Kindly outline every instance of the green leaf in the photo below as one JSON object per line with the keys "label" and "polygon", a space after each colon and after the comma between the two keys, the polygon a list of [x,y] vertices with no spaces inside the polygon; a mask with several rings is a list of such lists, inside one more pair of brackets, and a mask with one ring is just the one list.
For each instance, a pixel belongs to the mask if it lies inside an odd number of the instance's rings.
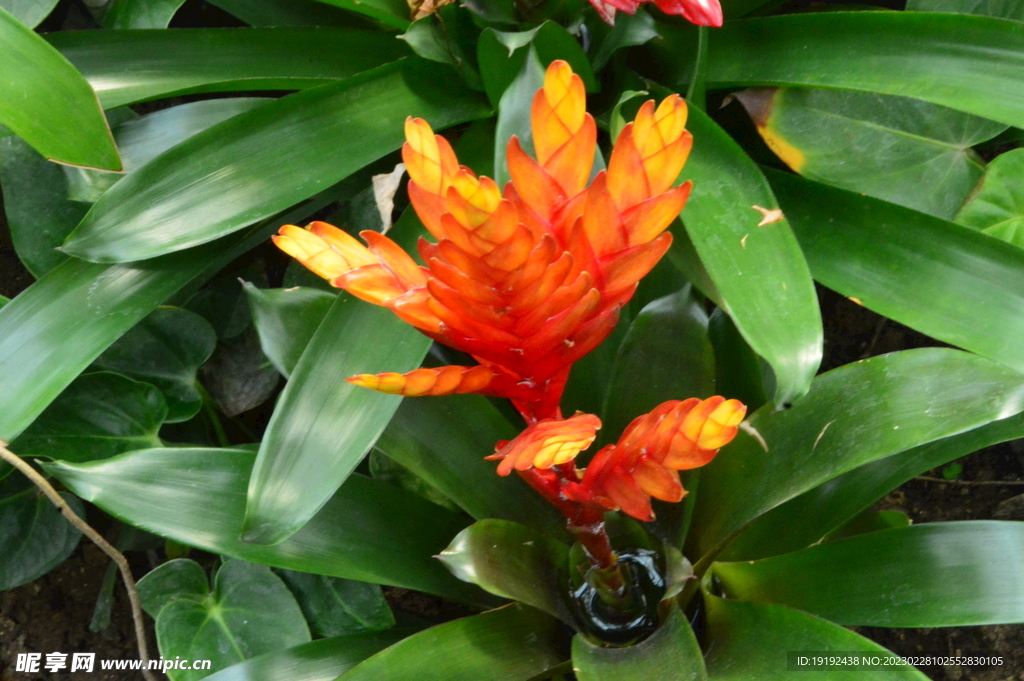
{"label": "green leaf", "polygon": [[217,6],[253,27],[298,27],[323,26],[375,28],[372,23],[355,14],[311,0],[208,0],[210,4]]}
{"label": "green leaf", "polygon": [[1024,437],[1024,414],[1019,414],[954,436],[941,439],[859,467],[816,487],[773,509],[759,518],[740,535],[723,554],[723,560],[735,561],[756,559],[785,553],[809,546],[868,508],[891,491],[911,479],[943,464],[992,445]]}
{"label": "green leaf", "polygon": [[198,370],[210,357],[216,345],[216,335],[211,326],[199,315],[184,309],[172,307],[162,307],[157,309],[126,333],[96,359],[93,366],[100,369],[117,372],[138,380],[150,383],[162,391],[168,404],[166,422],[181,422],[192,418],[201,409],[202,399],[196,387],[196,377]]}
{"label": "green leaf", "polygon": [[518,74],[501,96],[499,104],[495,140],[494,164],[495,182],[501,187],[511,180],[506,159],[507,144],[513,135],[517,136],[524,150],[528,153],[533,154],[533,145],[531,119],[532,99],[537,90],[543,86],[544,78],[544,67],[538,59],[535,48],[531,47]]}
{"label": "green leaf", "polygon": [[416,54],[426,59],[451,65],[473,89],[483,91],[484,87],[475,66],[475,48],[479,31],[474,24],[470,12],[454,2],[442,6],[434,12],[413,22],[406,33],[400,36],[412,49]]}
{"label": "green leaf", "polygon": [[1015,22],[980,16],[902,12],[817,12],[736,21],[716,32],[710,46],[707,80],[709,88],[741,85],[800,85],[859,90],[916,98],[1019,127],[1024,126],[1024,82],[1018,77],[1024,65],[1024,28]]}
{"label": "green leaf", "polygon": [[223,413],[229,417],[233,417],[256,407],[272,396],[280,383],[280,375],[262,353],[258,336],[253,328],[249,327],[237,336],[219,342],[211,358],[199,371],[203,385],[214,399]]}
{"label": "green leaf", "polygon": [[1024,21],[1024,4],[1019,0],[908,0],[905,11],[926,12],[946,12],[964,14],[976,14]]}
{"label": "green leaf", "polygon": [[984,164],[971,147],[1004,132],[1006,125],[915,99],[861,92],[810,88],[755,88],[736,94],[751,115],[766,143],[790,168],[808,178],[895,203],[950,220],[984,172]]}
{"label": "green leaf", "polygon": [[238,664],[206,677],[206,681],[333,681],[340,675],[365,659],[399,641],[411,633],[408,628],[388,631],[367,632],[320,640],[287,649],[270,652]]}
{"label": "green leaf", "polygon": [[816,280],[844,295],[853,297],[870,309],[935,338],[992,359],[1024,371],[1024,319],[1017,313],[1024,304],[1024,251],[970,230],[914,211],[777,172],[768,173],[795,228]]}
{"label": "green leaf", "polygon": [[490,593],[535,607],[571,625],[574,620],[570,607],[566,600],[569,582],[568,569],[568,547],[545,536],[539,532],[521,524],[502,520],[481,520],[460,532],[438,557],[455,576],[464,581],[478,585]]}
{"label": "green leaf", "polygon": [[[694,149],[680,177],[693,180],[694,190],[682,214],[687,233],[722,298],[722,304],[749,345],[773,367],[777,382],[775,405],[780,407],[804,395],[821,361],[823,334],[816,294],[806,262],[785,218],[760,226],[766,219],[754,206],[770,210],[778,206],[767,181],[745,152],[701,110],[690,110],[688,128],[695,138]],[[717,34],[711,45],[719,43]]]}
{"label": "green leaf", "polygon": [[[349,77],[407,55],[409,51],[390,35],[377,31],[324,28],[270,28],[264,29],[202,28],[122,32],[118,31],[65,31],[48,35],[46,39],[83,74],[95,90],[105,109],[156,98],[187,93],[302,89]],[[323,49],[325,45],[346,45],[344,50]],[[126,62],[133,66],[128,71],[123,67]]]}
{"label": "green leaf", "polygon": [[533,609],[517,605],[511,606],[442,624],[407,638],[373,656],[340,677],[340,681],[403,681],[407,679],[432,678],[448,681],[522,681],[533,677],[557,665],[563,659],[554,646],[555,620]]}
{"label": "green leaf", "polygon": [[858,516],[845,525],[828,534],[825,538],[826,541],[833,541],[871,532],[910,526],[912,522],[909,516],[904,512],[895,510],[877,511],[867,511]]}
{"label": "green leaf", "polygon": [[646,681],[650,679],[669,681],[705,681],[708,677],[700,647],[694,634],[681,610],[673,605],[666,620],[655,633],[640,643],[622,648],[596,646],[578,634],[574,637],[572,647],[572,660],[574,671],[579,681]]}
{"label": "green leaf", "polygon": [[117,150],[95,93],[79,72],[41,37],[0,6],[0,48],[6,56],[0,64],[0,122],[22,138],[48,159],[68,164],[118,170],[122,167]]}
{"label": "green leaf", "polygon": [[266,544],[279,542],[303,526],[332,495],[376,441],[401,402],[401,396],[389,395],[344,382],[354,374],[386,371],[407,372],[419,366],[431,341],[385,308],[368,304],[345,293],[340,294],[308,345],[278,401],[265,434],[249,485],[248,500],[243,536],[245,541]]}
{"label": "green leaf", "polygon": [[715,362],[715,380],[716,392],[728,398],[738,399],[746,405],[750,411],[760,408],[768,399],[759,359],[742,337],[729,316],[723,312],[721,308],[716,308],[709,318],[708,335],[714,350]]}
{"label": "green leaf", "polygon": [[0,9],[4,9],[20,22],[30,28],[34,28],[44,20],[58,4],[59,0],[0,0]]}
{"label": "green leaf", "polygon": [[442,87],[430,62],[412,60],[388,65],[349,80],[297,93],[220,123],[179,144],[108,190],[65,243],[64,251],[95,261],[135,261],[209,241],[271,215],[330,186],[402,145],[404,120],[407,115],[422,116],[438,129],[488,113],[478,101],[448,84]]}
{"label": "green leaf", "polygon": [[440,552],[466,524],[464,518],[389,485],[355,474],[312,520],[290,538],[273,546],[245,544],[237,539],[245,509],[245,492],[255,454],[251,451],[222,449],[166,449],[137,451],[89,464],[49,463],[45,469],[85,499],[133,525],[193,547],[270,566],[420,590],[458,600],[491,604],[494,600],[450,575],[432,556]]}
{"label": "green leaf", "polygon": [[453,511],[457,512],[462,510],[459,506],[428,482],[385,454],[379,447],[375,446],[369,454],[368,461],[371,477],[377,480],[383,481],[414,493],[431,502]]}
{"label": "green leaf", "polygon": [[1024,149],[1013,149],[995,158],[986,169],[980,183],[956,215],[955,222],[1020,247],[1024,247],[1024,193],[1021,189],[1021,180],[1024,176]]}
{"label": "green leaf", "polygon": [[356,633],[361,631],[387,629],[395,625],[395,619],[386,601],[379,585],[362,582],[287,570],[278,570],[277,574],[294,594],[314,634],[321,637],[330,637]]}
{"label": "green leaf", "polygon": [[1024,622],[1024,573],[1019,569],[1024,560],[1024,522],[994,521],[964,521],[926,524],[873,532],[754,562],[716,563],[712,569],[729,597],[791,606],[845,625],[901,627],[931,627]]}
{"label": "green leaf", "polygon": [[478,395],[457,395],[453,396],[404,399],[376,445],[388,456],[424,480],[477,519],[496,518],[515,521],[543,531],[550,536],[565,538],[565,519],[518,476],[498,477],[494,463],[482,458],[494,452],[497,441],[513,439],[519,430],[485,398]]}
{"label": "green leaf", "polygon": [[[645,11],[639,11],[632,15],[620,12],[616,18],[615,25],[601,42],[596,51],[593,58],[593,70],[600,71],[615,52],[626,47],[642,45],[655,38],[659,37],[654,21],[650,14]],[[617,135],[612,135],[612,139],[617,139]]]}
{"label": "green leaf", "polygon": [[113,373],[101,372],[82,375],[69,385],[53,402],[10,446],[21,456],[35,456],[77,462],[83,462],[107,458],[126,451],[161,446],[158,432],[165,419],[167,407],[164,397],[156,387]]}
{"label": "green leaf", "polygon": [[[793,678],[787,664],[787,651],[865,652],[882,656],[892,654],[880,645],[849,630],[827,621],[786,607],[741,602],[704,595],[707,608],[707,624],[708,654],[706,661],[709,678],[715,681],[744,681],[755,678],[761,681],[784,681]],[[926,681],[927,677],[913,666],[893,665],[866,673],[862,671],[856,678],[869,678],[873,681]],[[841,681],[851,678],[850,672],[841,668],[813,672],[813,677],[829,681]]]}
{"label": "green leaf", "polygon": [[[66,560],[78,544],[81,533],[67,522],[56,507],[33,487],[16,495],[0,500],[0,592],[34,581]],[[62,493],[62,497],[81,518],[85,515],[84,508],[80,501],[73,495]]]}
{"label": "green leaf", "polygon": [[69,257],[56,250],[85,215],[88,207],[68,199],[68,183],[60,167],[48,161],[24,141],[14,135],[0,139],[0,187],[3,191],[3,203],[15,250],[22,264],[38,279]]}
{"label": "green leaf", "polygon": [[[261,654],[310,641],[310,634],[296,600],[277,576],[264,566],[233,559],[225,562],[217,572],[212,593],[207,588],[201,600],[196,601],[194,592],[190,587],[181,599],[168,595],[169,601],[161,607],[156,617],[156,635],[161,655],[165,659],[182,658],[194,660],[208,660],[212,663],[209,669],[171,669],[166,672],[172,681],[196,681],[216,671]],[[158,574],[162,567],[149,574]]]}
{"label": "green leaf", "polygon": [[714,355],[707,333],[708,317],[687,286],[677,293],[655,300],[644,307],[630,327],[618,350],[611,373],[607,380],[602,418],[602,442],[615,442],[632,419],[650,411],[666,400],[682,400],[692,397],[706,398],[714,394]]}
{"label": "green leaf", "polygon": [[697,498],[691,534],[693,547],[686,555],[702,557],[750,521],[778,505],[846,471],[905,450],[1012,416],[1024,409],[1024,376],[980,357],[951,349],[928,348],[891,353],[841,367],[816,378],[808,395],[790,409],[772,413],[764,406],[747,421],[761,436],[768,450],[744,431],[701,471],[700,492]]}
{"label": "green leaf", "polygon": [[102,19],[104,27],[110,29],[166,29],[174,15],[185,0],[115,0]]}
{"label": "green leaf", "polygon": [[320,290],[302,287],[283,289],[260,289],[246,281],[244,288],[247,295],[254,324],[258,332],[263,352],[282,375],[288,377],[337,296]]}
{"label": "green leaf", "polygon": [[201,603],[209,594],[209,582],[205,571],[199,563],[188,559],[175,559],[164,563],[146,574],[137,584],[138,592],[141,606],[154,620],[164,607],[174,601],[183,599]]}
{"label": "green leaf", "polygon": [[68,179],[68,198],[77,201],[94,203],[114,184],[126,175],[132,173],[165,151],[217,123],[271,101],[269,98],[248,98],[238,97],[191,102],[125,121],[114,126],[113,133],[121,154],[124,173],[112,173],[81,168],[63,167]]}
{"label": "green leaf", "polygon": [[317,0],[320,2],[363,14],[379,21],[386,26],[398,29],[408,28],[410,11],[409,5],[403,0]]}

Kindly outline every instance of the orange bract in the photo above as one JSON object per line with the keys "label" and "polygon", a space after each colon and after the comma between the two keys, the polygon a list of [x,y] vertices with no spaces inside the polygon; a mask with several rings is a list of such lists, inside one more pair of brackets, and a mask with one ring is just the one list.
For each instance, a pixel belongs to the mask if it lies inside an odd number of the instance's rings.
{"label": "orange bract", "polygon": [[601,425],[600,419],[593,415],[579,413],[568,419],[544,419],[532,425],[511,441],[498,442],[496,453],[485,458],[492,460],[500,460],[498,471],[499,475],[506,476],[513,470],[526,470],[532,468],[546,469],[572,461],[578,453],[591,445]]}

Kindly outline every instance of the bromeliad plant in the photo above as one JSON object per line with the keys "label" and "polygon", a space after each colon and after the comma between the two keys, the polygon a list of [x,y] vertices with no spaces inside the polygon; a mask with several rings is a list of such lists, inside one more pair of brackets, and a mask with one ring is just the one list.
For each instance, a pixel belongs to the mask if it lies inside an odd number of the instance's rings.
{"label": "bromeliad plant", "polygon": [[[760,0],[598,1],[404,3],[387,0],[212,0],[220,27],[167,29],[173,15],[196,24],[197,3],[115,0],[91,11],[99,30],[62,30],[89,20],[72,0],[0,3],[0,186],[15,253],[37,281],[0,308],[0,437],[74,513],[105,529],[120,551],[161,550],[168,559],[138,584],[165,659],[212,659],[213,670],[168,669],[171,679],[454,679],[774,679],[788,673],[785,651],[884,651],[846,627],[931,627],[1024,622],[1024,527],[1008,520],[912,524],[905,513],[872,506],[907,480],[984,447],[1024,436],[1024,252],[1019,133],[1024,126],[1024,15],[1014,3],[985,5],[1000,17],[949,13],[945,0],[910,0],[907,11],[795,12]],[[0,467],[0,589],[15,588],[43,575],[72,553],[80,537],[19,473]],[[952,347],[896,351],[818,373],[824,342],[815,282]],[[439,624],[389,609],[380,585],[424,592],[461,606],[459,618]],[[922,680],[921,671],[904,666],[860,674]],[[109,616],[110,580],[98,600],[94,628]]]}

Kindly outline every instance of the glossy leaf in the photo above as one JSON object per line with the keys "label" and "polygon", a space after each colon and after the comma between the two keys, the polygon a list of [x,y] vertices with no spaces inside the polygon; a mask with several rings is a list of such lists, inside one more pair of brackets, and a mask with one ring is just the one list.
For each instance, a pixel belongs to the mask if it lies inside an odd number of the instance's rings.
{"label": "glossy leaf", "polygon": [[982,175],[984,164],[971,147],[1004,132],[1006,125],[916,99],[871,93],[813,88],[754,88],[735,95],[748,110],[765,142],[790,168],[807,178],[895,203],[950,220]]}
{"label": "glossy leaf", "polygon": [[753,562],[716,563],[712,569],[729,597],[791,606],[845,625],[904,627],[931,627],[1024,622],[1024,575],[1019,568],[1024,560],[1024,523],[1003,521],[962,521],[919,525],[864,534]]}
{"label": "glossy leaf", "polygon": [[[171,669],[166,672],[172,681],[197,681],[216,671],[260,654],[309,642],[310,634],[296,600],[277,576],[266,567],[231,558],[217,570],[212,591],[207,587],[200,600],[190,587],[179,599],[173,594],[164,594],[164,603],[156,616],[156,634],[161,656],[168,660],[179,657],[194,660],[210,660],[210,669]],[[150,574],[159,580],[161,570],[173,565],[175,561],[159,568]]]}
{"label": "glossy leaf", "polygon": [[861,514],[846,524],[829,533],[825,538],[826,541],[833,541],[871,532],[910,526],[912,522],[909,516],[904,512],[895,510],[887,510],[883,511],[867,511]]}
{"label": "glossy leaf", "polygon": [[162,608],[174,601],[185,599],[201,603],[209,594],[209,581],[203,567],[194,560],[184,559],[175,559],[164,563],[146,574],[137,584],[141,608],[155,620]]}
{"label": "glossy leaf", "polygon": [[1014,149],[995,158],[986,169],[980,183],[956,215],[955,222],[1020,247],[1024,247],[1024,192],[1021,188],[1021,180],[1024,176],[1024,150]]}
{"label": "glossy leaf", "polygon": [[936,467],[995,444],[1024,437],[1024,415],[1020,414],[954,436],[938,440],[862,466],[832,479],[773,509],[759,518],[732,543],[723,555],[723,560],[735,561],[756,559],[785,553],[812,545],[902,484]]}
{"label": "glossy leaf", "polygon": [[566,599],[569,581],[568,566],[569,551],[566,545],[549,539],[539,532],[518,523],[490,519],[479,521],[462,531],[438,557],[455,576],[464,581],[475,584],[500,597],[518,601],[539,609],[570,624],[574,619]]}
{"label": "glossy leaf", "polygon": [[749,345],[772,366],[778,381],[774,401],[779,407],[805,394],[821,361],[823,337],[817,299],[807,264],[786,219],[776,216],[768,217],[756,208],[771,210],[778,206],[765,178],[743,150],[702,111],[691,109],[687,126],[695,139],[693,151],[680,178],[694,181],[694,190],[682,215],[687,233],[722,298],[722,304]]}
{"label": "glossy leaf", "polygon": [[383,67],[353,79],[297,93],[214,126],[171,149],[106,192],[65,243],[65,251],[95,261],[132,261],[180,249],[215,239],[283,209],[330,186],[401,145],[406,115],[426,117],[438,129],[487,113],[476,99],[450,86],[442,87],[431,63],[413,60]]}
{"label": "glossy leaf", "polygon": [[163,29],[167,27],[176,12],[185,0],[115,0],[104,16],[103,23],[106,28],[113,29]]}
{"label": "glossy leaf", "polygon": [[237,539],[244,513],[245,491],[255,454],[250,451],[223,449],[167,449],[141,450],[91,464],[50,463],[46,469],[83,498],[134,525],[189,546],[276,567],[420,590],[459,600],[488,603],[495,602],[479,590],[455,579],[433,558],[465,525],[465,519],[397,488],[356,475],[302,529],[287,540],[272,546],[245,544]]}
{"label": "glossy leaf", "polygon": [[452,396],[404,399],[376,446],[391,458],[424,480],[477,519],[498,518],[515,521],[546,532],[550,536],[566,538],[564,518],[517,476],[498,477],[495,464],[482,458],[494,452],[497,441],[513,439],[519,430],[485,398],[477,395]]}
{"label": "glossy leaf", "polygon": [[[93,90],[78,71],[43,39],[0,6],[0,47],[6,56],[0,64],[0,121],[48,159],[68,164],[118,170],[121,165],[113,139]],[[38,87],[38,83],[46,83],[46,87]]]}
{"label": "glossy leaf", "polygon": [[[59,565],[72,553],[78,544],[81,533],[70,525],[53,504],[33,487],[16,495],[0,500],[0,591],[8,590],[33,581]],[[78,499],[70,494],[62,493],[62,497],[80,517],[84,515],[84,507]]]}
{"label": "glossy leaf", "polygon": [[[234,0],[209,0],[210,4],[217,6],[253,27],[294,27],[327,26],[376,28],[360,16],[313,0]],[[366,26],[358,26],[364,22]]]}
{"label": "glossy leaf", "polygon": [[[155,98],[185,93],[266,90],[291,90],[307,88],[346,78],[397,59],[408,53],[400,42],[382,32],[320,28],[226,29],[205,28],[122,32],[108,31],[75,31],[50,34],[47,38],[85,77],[95,90],[105,109]],[[326,44],[347,45],[345,50],[324,50]],[[124,70],[125,61],[132,63],[132,69]]]}
{"label": "glossy leaf", "polygon": [[178,422],[190,419],[200,410],[202,399],[196,387],[197,370],[210,358],[216,344],[216,335],[208,323],[198,315],[180,308],[161,306],[119,339],[94,361],[94,367],[123,374],[132,378],[150,383],[162,391],[169,407],[165,421]]}
{"label": "glossy leaf", "polygon": [[333,681],[340,675],[365,659],[408,636],[412,631],[399,629],[390,631],[366,632],[319,640],[291,648],[270,652],[238,664],[206,677],[207,681]]}
{"label": "glossy leaf", "polygon": [[395,625],[395,619],[386,601],[379,585],[364,582],[280,569],[277,573],[295,596],[312,631],[316,636],[329,637],[356,633],[361,631],[386,629]]}
{"label": "glossy leaf", "polygon": [[409,5],[403,0],[317,0],[321,2],[347,10],[360,13],[375,19],[385,25],[393,28],[402,29],[406,28],[410,23],[409,16],[410,12]]}
{"label": "glossy leaf", "polygon": [[803,85],[868,91],[916,98],[1020,127],[1024,124],[1024,84],[1018,76],[1024,64],[1024,28],[1015,22],[979,16],[906,12],[817,12],[736,21],[716,32],[710,46],[707,79],[709,88],[736,85]]}
{"label": "glossy leaf", "polygon": [[337,296],[320,290],[302,287],[282,289],[260,289],[247,282],[244,285],[253,319],[258,332],[263,352],[282,375],[288,377]]}
{"label": "glossy leaf", "polygon": [[817,280],[844,295],[851,296],[870,309],[935,338],[1024,371],[1024,253],[1020,249],[962,227],[894,205],[772,171],[768,174],[796,231]]}
{"label": "glossy leaf", "polygon": [[0,139],[0,187],[3,191],[4,209],[15,249],[20,261],[33,276],[39,278],[68,258],[57,249],[87,212],[87,206],[68,200],[68,181],[59,166],[47,160],[17,136]]}
{"label": "glossy leaf", "polygon": [[414,493],[431,502],[453,511],[457,512],[462,510],[459,506],[428,482],[385,454],[379,447],[375,446],[371,451],[367,459],[371,476],[375,479],[397,486],[407,491]]}
{"label": "glossy leaf", "polygon": [[1024,4],[1017,0],[908,0],[905,11],[930,12],[947,12],[965,14],[976,14],[1024,21]]}
{"label": "glossy leaf", "polygon": [[250,327],[242,333],[232,338],[220,341],[210,360],[200,369],[200,376],[203,384],[224,414],[232,418],[263,403],[273,395],[280,382],[280,375],[264,355],[256,331]]}
{"label": "glossy leaf", "polygon": [[339,681],[395,681],[420,678],[436,678],[448,681],[519,681],[532,678],[563,661],[554,644],[555,620],[540,612],[520,605],[511,606],[442,624],[407,638],[373,656],[341,676]]}
{"label": "glossy leaf", "polygon": [[36,456],[75,462],[83,462],[107,458],[126,451],[162,446],[158,433],[167,413],[167,403],[157,387],[113,373],[101,372],[83,375],[74,381],[10,446],[21,456]]}
{"label": "glossy leaf", "polygon": [[355,374],[388,370],[402,372],[418,367],[431,341],[384,308],[368,304],[344,293],[338,297],[308,345],[283,392],[266,431],[249,485],[248,500],[243,536],[247,542],[275,543],[289,536],[313,516],[355,468],[386,426],[403,398],[347,384],[344,379]]}
{"label": "glossy leaf", "polygon": [[928,348],[891,353],[841,367],[816,378],[807,397],[787,410],[773,413],[765,406],[747,420],[766,442],[767,452],[757,440],[743,432],[701,471],[700,491],[695,507],[689,556],[704,556],[741,527],[776,506],[851,469],[931,441],[955,435],[1024,411],[1024,376],[978,356],[949,349]]}
{"label": "glossy leaf", "polygon": [[473,24],[471,12],[454,3],[448,3],[431,13],[416,20],[400,38],[407,43],[416,54],[426,59],[451,65],[470,86],[477,90],[484,91],[483,83],[475,67],[475,55],[476,39],[480,30]]}
{"label": "glossy leaf", "polygon": [[30,28],[34,28],[46,18],[58,3],[60,0],[0,0],[0,7],[8,12],[21,23]]}
{"label": "glossy leaf", "polygon": [[742,337],[729,316],[718,307],[709,317],[708,336],[714,350],[715,364],[715,380],[716,392],[731,399],[738,399],[746,405],[751,412],[761,407],[768,398],[759,359]]}
{"label": "glossy leaf", "polygon": [[656,632],[642,642],[623,648],[596,646],[578,634],[573,638],[572,659],[574,671],[579,681],[646,681],[653,678],[666,681],[705,681],[708,677],[700,647],[694,634],[681,610],[673,605],[666,620]]}
{"label": "glossy leaf", "polygon": [[506,158],[507,145],[512,136],[518,137],[523,149],[528,153],[533,153],[533,145],[531,121],[532,99],[537,90],[544,85],[544,67],[537,56],[536,49],[531,46],[518,74],[501,96],[499,104],[495,140],[494,164],[495,180],[499,187],[505,186],[510,179]]}
{"label": "glossy leaf", "polygon": [[[632,15],[621,13],[616,17],[615,25],[608,33],[597,48],[593,58],[593,69],[599,71],[604,67],[615,52],[626,47],[642,45],[655,38],[659,37],[652,16],[645,11],[641,10]],[[613,139],[618,137],[614,134]]]}
{"label": "glossy leaf", "polygon": [[708,318],[702,307],[692,296],[690,286],[676,293],[657,299],[643,308],[630,327],[618,350],[611,373],[608,377],[602,416],[602,442],[615,442],[633,419],[648,412],[666,400],[682,400],[692,397],[706,398],[715,393],[713,350],[707,335]]}
{"label": "glossy leaf", "polygon": [[[754,678],[765,681],[783,681],[792,678],[793,672],[788,667],[787,651],[860,652],[883,656],[891,653],[878,644],[847,629],[817,617],[784,606],[748,603],[706,595],[708,654],[706,661],[709,678],[715,681],[739,681]],[[924,681],[928,678],[913,666],[894,665],[868,671],[859,671],[856,678],[868,678],[874,681]],[[841,668],[811,672],[813,677],[829,681],[841,681],[851,678],[851,672]]]}

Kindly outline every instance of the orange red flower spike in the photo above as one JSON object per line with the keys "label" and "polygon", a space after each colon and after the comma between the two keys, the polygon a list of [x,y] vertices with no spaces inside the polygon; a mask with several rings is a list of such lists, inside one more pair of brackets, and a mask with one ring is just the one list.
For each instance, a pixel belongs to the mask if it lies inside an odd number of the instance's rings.
{"label": "orange red flower spike", "polygon": [[524,471],[531,468],[546,469],[572,461],[578,453],[591,445],[601,425],[600,419],[593,415],[579,413],[567,419],[544,419],[532,425],[512,441],[499,442],[495,454],[484,458],[491,460],[499,460],[498,475],[507,476],[514,470]]}

